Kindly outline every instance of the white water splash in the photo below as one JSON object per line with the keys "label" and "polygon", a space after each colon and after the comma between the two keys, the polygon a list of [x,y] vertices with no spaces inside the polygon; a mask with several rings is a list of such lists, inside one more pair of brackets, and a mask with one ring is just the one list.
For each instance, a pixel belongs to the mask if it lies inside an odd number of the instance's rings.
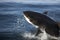
{"label": "white water splash", "polygon": [[30,39],[35,39],[40,40],[42,39],[38,36],[35,36],[35,34],[29,33],[24,33],[22,36],[27,39],[27,38]]}
{"label": "white water splash", "polygon": [[21,35],[23,36],[23,37],[30,40],[31,39],[42,40],[55,40],[53,39],[58,40],[60,40],[60,38],[56,39],[56,38],[49,35],[44,31],[44,33],[40,33],[38,36],[34,36],[36,35],[28,32],[27,32]]}
{"label": "white water splash", "polygon": [[28,33],[24,33],[22,36],[27,39],[27,38],[32,39],[43,40],[47,40],[47,36],[45,32],[43,33],[41,33],[37,36],[34,35],[36,34]]}

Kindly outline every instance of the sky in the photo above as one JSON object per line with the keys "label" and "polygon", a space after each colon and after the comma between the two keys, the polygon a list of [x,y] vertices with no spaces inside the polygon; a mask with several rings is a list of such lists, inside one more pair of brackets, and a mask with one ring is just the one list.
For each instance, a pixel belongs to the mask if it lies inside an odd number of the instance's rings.
{"label": "sky", "polygon": [[0,0],[0,2],[17,2],[28,3],[60,3],[60,0]]}

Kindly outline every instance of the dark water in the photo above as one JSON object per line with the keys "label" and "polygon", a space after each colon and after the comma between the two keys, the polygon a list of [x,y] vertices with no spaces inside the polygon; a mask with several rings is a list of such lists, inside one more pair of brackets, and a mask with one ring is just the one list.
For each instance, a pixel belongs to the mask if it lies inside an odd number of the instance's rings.
{"label": "dark water", "polygon": [[[23,16],[23,11],[29,10],[32,11],[41,12],[41,13],[45,11],[48,11],[48,14],[47,15],[52,18],[56,21],[59,22],[60,20],[60,5],[35,5],[29,4],[15,3],[0,3],[0,40],[30,40],[28,38],[26,39],[21,35],[24,34],[26,32],[31,32],[33,34],[37,33],[36,32],[36,28],[32,27],[33,26],[26,22],[26,21]],[[33,39],[31,40],[35,40],[37,39]]]}

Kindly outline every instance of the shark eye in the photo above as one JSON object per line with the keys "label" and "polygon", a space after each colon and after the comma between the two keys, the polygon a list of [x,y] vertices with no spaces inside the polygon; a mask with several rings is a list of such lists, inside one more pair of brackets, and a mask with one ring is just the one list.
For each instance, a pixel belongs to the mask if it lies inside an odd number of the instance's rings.
{"label": "shark eye", "polygon": [[34,20],[30,19],[31,22]]}

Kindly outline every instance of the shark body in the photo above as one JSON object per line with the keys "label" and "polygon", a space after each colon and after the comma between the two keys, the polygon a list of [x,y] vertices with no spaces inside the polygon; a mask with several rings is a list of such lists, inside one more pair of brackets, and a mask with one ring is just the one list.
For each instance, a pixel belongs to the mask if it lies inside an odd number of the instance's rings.
{"label": "shark body", "polygon": [[[35,27],[38,29],[36,35],[36,36],[40,33],[45,32],[50,35],[55,37],[59,37],[59,27],[55,21],[49,17],[43,14],[37,12],[29,11],[24,11],[24,16],[29,23],[33,25],[37,25]],[[47,12],[44,13],[47,14]]]}

